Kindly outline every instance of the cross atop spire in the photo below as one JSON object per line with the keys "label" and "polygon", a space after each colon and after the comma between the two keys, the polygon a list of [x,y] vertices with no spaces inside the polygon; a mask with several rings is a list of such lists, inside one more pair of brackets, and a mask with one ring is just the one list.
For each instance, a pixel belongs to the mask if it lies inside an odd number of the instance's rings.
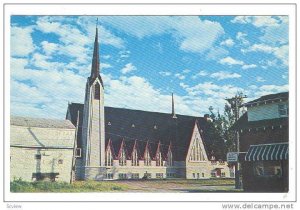
{"label": "cross atop spire", "polygon": [[99,57],[99,52],[98,35],[98,19],[97,17],[96,28],[96,32],[94,46],[93,56],[92,63],[91,76],[89,77],[94,78],[98,77],[99,73],[99,62],[100,64]]}
{"label": "cross atop spire", "polygon": [[172,94],[172,118],[174,119],[178,118],[177,117],[175,113],[174,98],[173,93]]}

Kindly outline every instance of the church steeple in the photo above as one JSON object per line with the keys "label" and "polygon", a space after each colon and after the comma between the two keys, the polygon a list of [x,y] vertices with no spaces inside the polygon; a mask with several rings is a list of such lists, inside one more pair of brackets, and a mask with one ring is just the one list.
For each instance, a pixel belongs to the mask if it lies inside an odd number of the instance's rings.
{"label": "church steeple", "polygon": [[172,95],[172,118],[176,119],[177,117],[175,113],[174,99],[173,92]]}
{"label": "church steeple", "polygon": [[96,32],[94,44],[94,48],[93,55],[92,63],[91,76],[89,77],[93,78],[97,78],[99,75],[99,63],[100,65],[99,56],[99,52],[98,35],[98,26],[97,28],[98,23],[98,19],[97,18]]}

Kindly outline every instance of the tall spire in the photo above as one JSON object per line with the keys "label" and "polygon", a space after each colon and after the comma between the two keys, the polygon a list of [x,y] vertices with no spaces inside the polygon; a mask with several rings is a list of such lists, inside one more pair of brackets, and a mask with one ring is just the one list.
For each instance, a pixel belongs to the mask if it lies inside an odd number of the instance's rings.
{"label": "tall spire", "polygon": [[172,92],[172,118],[175,118],[173,119],[177,118],[176,114],[175,113],[174,101],[174,97]]}
{"label": "tall spire", "polygon": [[92,61],[91,78],[95,78],[98,77],[99,73],[99,52],[98,35],[98,19],[97,17],[96,32],[94,46],[93,57]]}

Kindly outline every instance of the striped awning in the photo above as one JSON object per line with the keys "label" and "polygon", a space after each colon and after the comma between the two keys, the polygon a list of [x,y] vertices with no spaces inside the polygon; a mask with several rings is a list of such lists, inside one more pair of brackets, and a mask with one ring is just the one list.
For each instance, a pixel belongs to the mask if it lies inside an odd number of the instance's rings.
{"label": "striped awning", "polygon": [[287,160],[288,158],[288,143],[276,143],[272,144],[267,144],[251,145],[245,157],[245,161],[252,161],[271,160]]}

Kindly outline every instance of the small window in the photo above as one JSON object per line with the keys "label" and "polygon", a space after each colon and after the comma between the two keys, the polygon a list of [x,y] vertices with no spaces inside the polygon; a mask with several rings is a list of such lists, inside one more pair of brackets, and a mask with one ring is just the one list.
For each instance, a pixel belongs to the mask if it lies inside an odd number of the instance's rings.
{"label": "small window", "polygon": [[139,179],[139,173],[133,173],[131,177],[133,179]]}
{"label": "small window", "polygon": [[113,179],[113,173],[107,173],[106,175],[106,179]]}
{"label": "small window", "polygon": [[59,159],[58,162],[58,164],[63,164],[63,159]]}
{"label": "small window", "polygon": [[94,99],[99,100],[100,100],[100,86],[98,82],[97,84],[96,82],[95,87]]}
{"label": "small window", "polygon": [[212,172],[211,175],[211,177],[216,177],[216,173],[214,172]]}
{"label": "small window", "polygon": [[162,179],[163,177],[163,173],[156,173],[156,178],[158,179]]}
{"label": "small window", "polygon": [[279,104],[278,107],[279,116],[282,117],[287,117],[288,115],[288,108],[287,104]]}
{"label": "small window", "polygon": [[193,178],[196,178],[196,176],[194,172],[193,174]]}
{"label": "small window", "polygon": [[123,173],[119,173],[119,179],[127,179],[127,174]]}
{"label": "small window", "polygon": [[200,177],[200,174],[198,172],[197,174],[197,179],[201,178]]}
{"label": "small window", "polygon": [[36,154],[35,157],[36,160],[41,160],[41,154]]}
{"label": "small window", "polygon": [[75,157],[76,157],[80,158],[81,156],[81,148],[76,148],[76,150]]}
{"label": "small window", "polygon": [[282,169],[280,163],[281,162],[269,162],[265,161],[267,162],[256,162],[253,167],[254,167],[254,172],[256,176],[262,176],[267,177],[274,176],[281,177],[282,175]]}
{"label": "small window", "polygon": [[202,177],[205,177],[205,175],[206,174],[202,173]]}
{"label": "small window", "polygon": [[225,177],[226,176],[225,172],[222,172],[221,175],[221,177]]}

